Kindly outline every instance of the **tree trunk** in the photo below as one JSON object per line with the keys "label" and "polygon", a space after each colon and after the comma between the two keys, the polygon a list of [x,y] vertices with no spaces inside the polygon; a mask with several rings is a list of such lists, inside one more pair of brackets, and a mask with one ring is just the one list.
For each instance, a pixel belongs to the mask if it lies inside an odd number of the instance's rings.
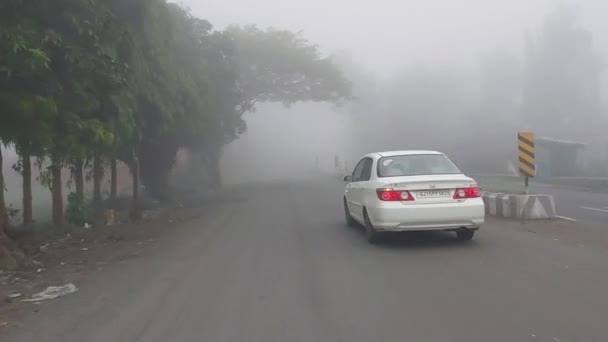
{"label": "tree trunk", "polygon": [[117,196],[117,160],[113,158],[111,161],[111,177],[110,196],[110,200],[113,206],[116,204]]}
{"label": "tree trunk", "polygon": [[76,193],[80,199],[84,202],[84,163],[82,159],[77,159],[72,166],[72,173],[74,178],[76,190]]}
{"label": "tree trunk", "polygon": [[4,237],[8,227],[8,217],[5,204],[5,200],[4,196],[5,188],[3,172],[3,163],[2,148],[0,145],[0,247],[5,246],[6,241],[2,238]]}
{"label": "tree trunk", "polygon": [[136,154],[134,152],[133,157],[133,161],[131,166],[132,180],[132,200],[131,211],[130,215],[132,220],[140,220],[141,216],[139,193],[139,160]]}
{"label": "tree trunk", "polygon": [[155,141],[154,143],[147,143],[142,145],[138,150],[138,154],[140,166],[140,172],[141,180],[145,186],[147,194],[161,201],[165,202],[170,201],[171,197],[170,180],[171,173],[176,160],[176,155],[178,151],[178,146],[170,142]]}
{"label": "tree trunk", "polygon": [[9,224],[9,221],[4,198],[5,186],[3,172],[3,164],[2,147],[0,144],[0,269],[9,269],[7,270],[15,269],[18,265],[17,259],[15,259],[15,255],[13,252],[14,248],[11,248],[11,242],[7,233]]}
{"label": "tree trunk", "polygon": [[3,227],[0,227],[0,242],[0,269],[4,268],[9,269],[15,268],[16,262],[12,255],[12,254],[9,248],[9,239]]}
{"label": "tree trunk", "polygon": [[63,197],[62,188],[62,167],[60,161],[56,157],[52,157],[51,172],[51,181],[52,203],[52,211],[53,223],[58,226],[64,225]]}
{"label": "tree trunk", "polygon": [[31,161],[31,157],[28,151],[21,151],[22,173],[22,183],[23,217],[23,224],[27,226],[33,223],[32,196],[32,184]]}
{"label": "tree trunk", "polygon": [[4,195],[5,187],[3,173],[3,164],[2,147],[0,144],[0,268],[5,268],[10,269],[16,267],[16,262],[11,253],[9,249],[9,239],[7,234],[8,224],[8,216],[6,210]]}
{"label": "tree trunk", "polygon": [[207,164],[207,168],[210,184],[209,183],[211,190],[217,190],[221,188],[222,184],[221,174],[220,170],[221,148],[219,147],[216,149],[211,149],[207,154],[206,158]]}
{"label": "tree trunk", "polygon": [[93,202],[95,207],[98,208],[101,206],[101,202],[102,198],[101,193],[101,185],[103,178],[103,168],[102,161],[99,155],[96,155],[93,160]]}

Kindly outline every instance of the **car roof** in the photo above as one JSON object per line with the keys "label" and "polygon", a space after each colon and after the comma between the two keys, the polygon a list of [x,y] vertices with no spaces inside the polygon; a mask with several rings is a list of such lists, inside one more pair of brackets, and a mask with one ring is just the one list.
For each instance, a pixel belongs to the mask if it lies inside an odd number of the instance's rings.
{"label": "car roof", "polygon": [[394,151],[376,152],[375,154],[379,155],[381,157],[389,157],[407,155],[445,155],[442,153],[437,151],[423,150],[402,150],[398,151]]}

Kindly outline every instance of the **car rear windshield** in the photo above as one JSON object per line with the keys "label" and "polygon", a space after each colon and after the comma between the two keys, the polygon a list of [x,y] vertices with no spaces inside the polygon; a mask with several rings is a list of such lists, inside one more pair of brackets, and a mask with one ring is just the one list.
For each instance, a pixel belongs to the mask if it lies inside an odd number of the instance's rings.
{"label": "car rear windshield", "polygon": [[379,159],[377,169],[378,177],[395,177],[404,176],[427,175],[456,174],[462,173],[445,155],[430,155],[406,155],[386,157]]}

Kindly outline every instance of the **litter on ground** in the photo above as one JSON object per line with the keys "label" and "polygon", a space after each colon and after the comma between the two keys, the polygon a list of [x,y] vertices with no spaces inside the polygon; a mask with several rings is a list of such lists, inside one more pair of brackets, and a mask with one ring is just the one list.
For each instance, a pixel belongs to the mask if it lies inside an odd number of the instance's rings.
{"label": "litter on ground", "polygon": [[22,300],[25,302],[37,302],[49,300],[64,296],[78,291],[78,288],[74,284],[70,283],[63,286],[50,286],[45,290],[39,293],[33,295],[31,298]]}

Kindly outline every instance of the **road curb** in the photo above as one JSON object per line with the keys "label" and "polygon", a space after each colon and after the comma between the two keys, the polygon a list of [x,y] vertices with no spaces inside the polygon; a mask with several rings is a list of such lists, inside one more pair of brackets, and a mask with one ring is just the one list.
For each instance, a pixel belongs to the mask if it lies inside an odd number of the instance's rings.
{"label": "road curb", "polygon": [[555,208],[555,202],[553,196],[540,194],[522,195],[487,192],[483,192],[482,197],[485,204],[486,214],[498,217],[514,219],[536,220],[547,219],[555,219],[557,216]]}

